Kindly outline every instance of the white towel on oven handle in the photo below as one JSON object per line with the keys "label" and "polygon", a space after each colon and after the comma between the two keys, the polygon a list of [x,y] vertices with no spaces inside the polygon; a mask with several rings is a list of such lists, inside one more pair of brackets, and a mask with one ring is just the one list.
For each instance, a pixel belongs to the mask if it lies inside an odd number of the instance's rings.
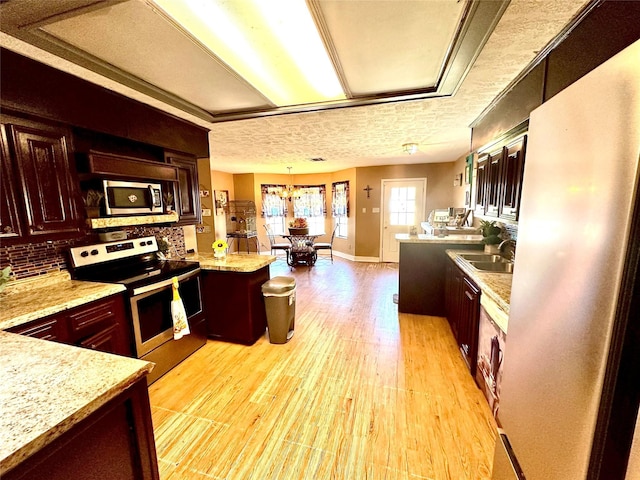
{"label": "white towel on oven handle", "polygon": [[173,330],[174,340],[178,340],[184,336],[189,334],[190,332],[189,326],[185,309],[182,300],[179,295],[178,286],[179,285],[177,277],[173,277],[172,281],[173,299],[171,303],[171,310],[173,325]]}

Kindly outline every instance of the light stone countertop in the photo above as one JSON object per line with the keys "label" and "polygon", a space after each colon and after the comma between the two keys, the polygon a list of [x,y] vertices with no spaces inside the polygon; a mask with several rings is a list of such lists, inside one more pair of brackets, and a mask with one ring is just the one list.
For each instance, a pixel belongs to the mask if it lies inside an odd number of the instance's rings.
{"label": "light stone countertop", "polygon": [[37,277],[10,282],[0,296],[0,331],[51,315],[115,294],[125,291],[125,286],[118,284],[110,284],[71,280],[68,271],[60,271]]}
{"label": "light stone countertop", "polygon": [[[462,260],[458,255],[462,253],[469,253],[470,250],[447,250],[446,252],[465,273],[474,280],[474,281],[482,291],[482,294],[491,298],[498,308],[508,316],[510,309],[510,298],[513,275],[506,273],[486,272],[478,271]],[[506,334],[507,325],[499,325]],[[470,251],[475,253],[479,253],[478,251]]]}
{"label": "light stone countertop", "polygon": [[150,372],[154,365],[144,361],[5,332],[0,332],[0,417],[0,476],[57,438]]}
{"label": "light stone countertop", "polygon": [[395,239],[402,243],[425,243],[448,244],[482,244],[482,235],[469,235],[455,234],[442,237],[434,235],[424,234],[413,235],[405,234],[396,234]]}
{"label": "light stone countertop", "polygon": [[209,270],[224,271],[246,273],[254,272],[273,263],[277,257],[270,255],[248,254],[228,254],[223,260],[215,259],[213,253],[197,253],[188,255],[185,259],[189,260],[198,261],[202,270]]}

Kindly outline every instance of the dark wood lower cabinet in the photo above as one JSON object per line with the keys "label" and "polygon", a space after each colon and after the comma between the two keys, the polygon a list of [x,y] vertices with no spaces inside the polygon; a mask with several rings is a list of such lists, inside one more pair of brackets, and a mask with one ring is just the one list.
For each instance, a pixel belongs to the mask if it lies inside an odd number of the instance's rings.
{"label": "dark wood lower cabinet", "polygon": [[202,270],[203,285],[202,289],[209,337],[224,340],[250,345],[254,343],[265,333],[267,324],[265,306],[261,288],[270,277],[268,266],[253,272],[236,272],[209,270]]}
{"label": "dark wood lower cabinet", "polygon": [[480,290],[475,283],[450,260],[446,270],[446,314],[462,355],[472,375],[475,375],[477,363],[478,339],[480,308]]}
{"label": "dark wood lower cabinet", "polygon": [[131,344],[131,334],[123,296],[118,294],[77,307],[69,310],[8,329],[10,332],[63,343],[75,345],[96,350],[128,356],[134,356]]}
{"label": "dark wood lower cabinet", "polygon": [[116,479],[139,480],[159,480],[157,460],[146,378],[144,377],[45,447],[2,476],[3,480],[67,480],[71,479],[112,480]]}

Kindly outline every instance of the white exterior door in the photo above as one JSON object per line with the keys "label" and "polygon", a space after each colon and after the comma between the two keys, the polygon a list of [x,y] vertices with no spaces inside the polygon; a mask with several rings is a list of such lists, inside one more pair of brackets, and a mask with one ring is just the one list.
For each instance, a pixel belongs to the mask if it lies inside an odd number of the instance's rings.
{"label": "white exterior door", "polygon": [[399,242],[394,238],[397,233],[409,233],[411,226],[416,226],[419,232],[421,222],[425,220],[424,214],[426,195],[426,178],[413,179],[382,180],[383,202],[382,208],[383,212],[381,226],[382,230],[381,239],[381,258],[383,262],[399,262]]}

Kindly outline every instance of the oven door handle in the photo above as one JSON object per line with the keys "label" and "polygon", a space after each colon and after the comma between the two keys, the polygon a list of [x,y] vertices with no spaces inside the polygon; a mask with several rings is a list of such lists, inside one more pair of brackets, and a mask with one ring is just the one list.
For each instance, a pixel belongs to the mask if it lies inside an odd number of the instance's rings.
{"label": "oven door handle", "polygon": [[[166,287],[172,285],[173,281],[173,276],[172,278],[156,283],[149,285],[144,286],[133,290],[132,295],[133,297]],[[200,273],[201,269],[197,268],[196,270],[193,270],[184,274],[177,276],[179,282],[186,279],[193,277]]]}

